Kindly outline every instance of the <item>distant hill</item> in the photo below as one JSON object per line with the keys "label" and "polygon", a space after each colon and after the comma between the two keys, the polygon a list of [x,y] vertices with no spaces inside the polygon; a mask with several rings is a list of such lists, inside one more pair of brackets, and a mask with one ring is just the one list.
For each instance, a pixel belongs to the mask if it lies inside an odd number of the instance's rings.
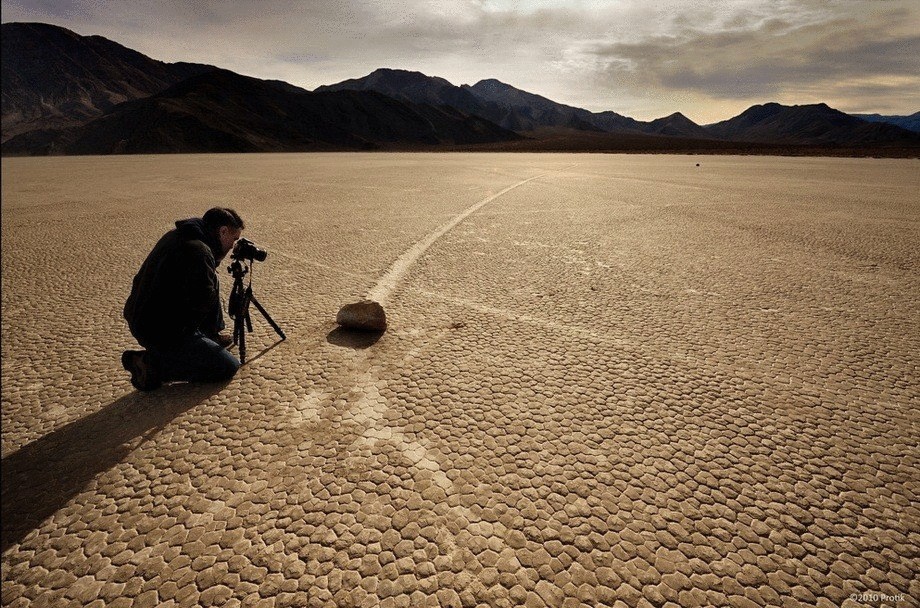
{"label": "distant hill", "polygon": [[674,137],[683,137],[701,139],[714,139],[713,133],[701,126],[693,122],[682,114],[678,112],[665,117],[641,124],[642,131],[646,133]]}
{"label": "distant hill", "polygon": [[540,126],[561,125],[576,128],[595,128],[590,125],[577,123],[579,121],[554,120],[544,121],[534,120],[531,109],[524,107],[515,107],[492,98],[480,95],[469,86],[457,86],[442,78],[428,75],[419,72],[394,69],[378,69],[366,76],[337,83],[318,87],[317,92],[350,90],[367,91],[375,91],[399,100],[436,105],[449,106],[462,112],[484,118],[507,129],[519,132],[529,131]]}
{"label": "distant hill", "polygon": [[373,90],[394,98],[420,103],[451,106],[463,112],[484,118],[510,130],[523,133],[548,128],[560,127],[588,131],[599,131],[640,133],[642,125],[635,120],[610,112],[595,114],[586,110],[558,103],[541,96],[527,92],[493,79],[482,80],[474,85],[457,86],[442,78],[399,69],[379,69],[363,77],[319,87],[315,91],[346,90]]}
{"label": "distant hill", "polygon": [[466,85],[462,87],[481,99],[493,103],[502,108],[513,122],[516,131],[530,131],[545,127],[565,127],[588,131],[595,130],[603,130],[592,122],[592,113],[586,110],[558,103],[541,96],[527,92],[493,79],[482,80],[471,86]]}
{"label": "distant hill", "polygon": [[21,134],[3,143],[3,154],[86,154],[196,152],[249,152],[413,148],[516,140],[519,136],[480,118],[468,116],[450,108],[403,102],[372,91],[345,91],[313,93],[294,89],[282,83],[254,79],[223,70],[214,70],[188,79],[160,93],[118,105],[102,116],[80,126],[57,130],[42,130]]}
{"label": "distant hill", "polygon": [[868,122],[877,122],[891,124],[911,131],[920,133],[920,111],[910,115],[891,115],[869,114],[851,114]]}
{"label": "distant hill", "polygon": [[191,76],[213,70],[213,66],[184,63],[170,64],[158,61],[99,36],[82,36],[61,27],[39,23],[3,23],[2,31],[2,140],[33,129],[51,129],[78,125],[99,116],[119,103],[150,96]]}
{"label": "distant hill", "polygon": [[843,145],[854,146],[877,145],[920,145],[920,136],[897,126],[883,123],[870,123],[821,104],[786,106],[776,103],[752,106],[738,116],[706,127],[707,131],[725,140],[755,142],[788,145]]}
{"label": "distant hill", "polygon": [[375,91],[396,99],[417,104],[428,104],[436,106],[446,105],[461,111],[481,116],[488,111],[478,98],[461,88],[454,85],[442,78],[428,76],[418,72],[382,68],[362,78],[347,80],[336,84],[317,87],[316,92],[352,90],[357,91]]}
{"label": "distant hill", "polygon": [[599,128],[606,132],[615,133],[623,133],[625,134],[643,132],[648,128],[648,123],[643,122],[611,111],[593,113],[591,122]]}

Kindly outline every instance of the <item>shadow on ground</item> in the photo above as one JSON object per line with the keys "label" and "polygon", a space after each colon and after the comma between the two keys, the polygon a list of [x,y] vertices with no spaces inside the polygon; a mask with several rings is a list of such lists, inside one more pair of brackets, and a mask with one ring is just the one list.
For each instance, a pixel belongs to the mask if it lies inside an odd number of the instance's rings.
{"label": "shadow on ground", "polygon": [[2,552],[6,551],[79,494],[93,478],[115,466],[142,443],[151,439],[176,416],[194,407],[222,389],[227,383],[213,384],[172,384],[152,393],[130,393],[94,413],[52,432],[2,459]]}
{"label": "shadow on ground", "polygon": [[[280,340],[264,348],[254,356],[248,356],[244,364],[250,364],[264,356],[283,342],[283,340]],[[238,352],[236,356],[239,356]]]}
{"label": "shadow on ground", "polygon": [[371,331],[351,329],[343,327],[339,327],[329,333],[326,338],[329,343],[334,345],[356,349],[365,349],[377,343],[386,331]]}

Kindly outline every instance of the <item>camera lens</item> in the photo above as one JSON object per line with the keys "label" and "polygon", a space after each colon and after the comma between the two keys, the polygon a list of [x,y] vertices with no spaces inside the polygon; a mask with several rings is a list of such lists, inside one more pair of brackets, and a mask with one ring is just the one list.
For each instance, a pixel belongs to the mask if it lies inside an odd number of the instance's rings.
{"label": "camera lens", "polygon": [[232,255],[233,258],[243,260],[247,259],[261,262],[265,260],[267,256],[267,252],[264,250],[259,248],[251,241],[242,237],[236,243]]}

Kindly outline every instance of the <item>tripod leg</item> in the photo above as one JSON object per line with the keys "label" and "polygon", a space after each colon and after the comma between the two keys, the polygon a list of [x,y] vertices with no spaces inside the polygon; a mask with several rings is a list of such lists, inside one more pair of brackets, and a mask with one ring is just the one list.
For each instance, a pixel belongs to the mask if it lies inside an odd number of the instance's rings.
{"label": "tripod leg", "polygon": [[272,318],[264,308],[257,300],[254,295],[250,295],[250,300],[256,307],[263,316],[279,336],[282,340],[286,340],[286,336],[282,330]]}
{"label": "tripod leg", "polygon": [[243,317],[239,316],[235,319],[234,334],[234,341],[238,346],[239,352],[239,356],[241,363],[245,363],[246,353],[246,349],[245,336],[246,334]]}
{"label": "tripod leg", "polygon": [[243,294],[243,295],[240,307],[240,315],[245,321],[247,329],[250,333],[253,331],[249,310],[249,306],[252,298],[252,294],[251,287],[248,287]]}

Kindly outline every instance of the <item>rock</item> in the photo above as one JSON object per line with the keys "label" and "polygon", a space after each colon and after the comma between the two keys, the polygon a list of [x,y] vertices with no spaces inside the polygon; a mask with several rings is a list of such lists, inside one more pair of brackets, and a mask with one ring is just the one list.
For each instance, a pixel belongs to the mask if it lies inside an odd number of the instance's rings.
{"label": "rock", "polygon": [[339,310],[335,321],[340,325],[347,328],[368,331],[373,331],[382,332],[386,330],[387,326],[385,313],[382,306],[377,302],[370,300],[364,300],[346,305]]}

